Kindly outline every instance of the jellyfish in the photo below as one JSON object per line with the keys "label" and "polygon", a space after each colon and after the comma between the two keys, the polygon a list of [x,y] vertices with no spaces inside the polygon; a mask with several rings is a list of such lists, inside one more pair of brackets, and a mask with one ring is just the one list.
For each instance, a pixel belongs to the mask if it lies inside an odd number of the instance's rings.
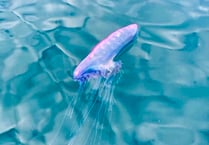
{"label": "jellyfish", "polygon": [[[73,73],[73,79],[77,82],[79,82],[78,96],[70,103],[73,108],[70,114],[74,113],[77,117],[78,126],[72,136],[67,145],[89,145],[108,144],[111,140],[113,145],[114,139],[102,139],[102,136],[110,136],[114,134],[110,123],[111,113],[114,100],[113,94],[116,84],[121,76],[120,71],[123,63],[119,60],[120,56],[132,46],[135,39],[137,35],[138,29],[138,24],[131,24],[121,28],[112,33],[94,47],[90,53],[81,61],[75,69]],[[77,125],[73,125],[74,127]],[[109,129],[107,132],[107,128]]]}
{"label": "jellyfish", "polygon": [[[89,144],[93,145],[100,144],[108,144],[103,140],[101,138],[102,134],[105,129],[105,126],[110,126],[106,117],[108,116],[108,112],[111,112],[113,101],[114,103],[113,91],[116,84],[120,75],[118,75],[122,66],[122,62],[118,59],[121,54],[126,50],[128,46],[132,46],[133,43],[137,35],[138,29],[138,24],[131,24],[121,28],[112,33],[94,47],[90,53],[85,57],[75,69],[73,75],[74,80],[79,82],[82,89],[80,95],[80,101],[87,96],[90,103],[82,103],[84,104],[78,108],[81,109],[85,108],[82,114],[82,130],[70,140],[69,144]],[[77,101],[77,105],[81,103]],[[84,107],[85,104],[88,107]]]}

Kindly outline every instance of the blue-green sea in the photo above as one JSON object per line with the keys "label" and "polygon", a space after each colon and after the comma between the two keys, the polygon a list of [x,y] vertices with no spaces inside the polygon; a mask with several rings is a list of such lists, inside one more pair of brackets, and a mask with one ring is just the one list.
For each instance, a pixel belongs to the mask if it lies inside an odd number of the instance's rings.
{"label": "blue-green sea", "polygon": [[[0,0],[0,145],[209,145],[209,0],[204,0]],[[89,80],[85,86],[79,86],[78,82],[73,80],[73,72],[76,67],[89,53],[94,46],[115,30],[135,22],[140,28],[132,48],[121,55],[122,68],[118,72],[119,76],[111,79],[112,83],[108,85],[101,83],[99,88],[97,79]],[[109,103],[104,101],[105,97],[110,97],[113,101]],[[107,88],[102,90],[102,86]]]}

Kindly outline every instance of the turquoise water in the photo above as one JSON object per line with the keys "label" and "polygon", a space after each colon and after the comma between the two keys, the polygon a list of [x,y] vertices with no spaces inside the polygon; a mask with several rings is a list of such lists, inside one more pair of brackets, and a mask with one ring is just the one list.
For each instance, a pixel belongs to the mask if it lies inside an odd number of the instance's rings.
{"label": "turquoise water", "polygon": [[[0,145],[67,145],[70,141],[75,145],[201,145],[209,145],[209,40],[209,0],[183,0],[179,1],[173,0],[120,0],[114,1],[106,0],[95,0],[91,1],[79,0],[0,0],[0,104]],[[95,82],[90,81],[84,91],[84,98],[78,96],[83,92],[78,90],[79,84],[72,79],[72,73],[77,65],[90,51],[92,47],[113,31],[131,23],[136,23],[141,27],[136,42],[130,50],[121,56],[123,64],[118,82],[112,84],[114,103],[110,111],[101,115],[104,119],[102,122],[103,126],[99,127],[93,124],[101,120],[96,114],[102,105],[95,106],[92,113],[88,115],[88,119],[84,120],[80,114],[88,109],[92,101],[91,97],[97,94],[91,90]],[[72,108],[74,101],[79,107]],[[93,138],[97,138],[95,142],[92,142]],[[100,91],[100,87],[94,91]]]}

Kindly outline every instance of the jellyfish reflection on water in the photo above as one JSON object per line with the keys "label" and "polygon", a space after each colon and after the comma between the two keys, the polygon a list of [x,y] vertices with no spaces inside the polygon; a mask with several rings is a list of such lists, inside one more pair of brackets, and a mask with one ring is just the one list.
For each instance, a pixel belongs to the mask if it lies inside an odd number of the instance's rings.
{"label": "jellyfish reflection on water", "polygon": [[[105,116],[107,116],[111,109],[113,101],[113,90],[116,83],[118,79],[119,73],[118,73],[122,65],[121,61],[117,60],[118,56],[133,42],[136,37],[138,30],[137,24],[131,24],[114,32],[94,47],[87,57],[76,67],[73,74],[74,80],[79,82],[80,86],[78,99],[80,99],[80,101],[76,100],[73,105],[82,110],[81,113],[80,124],[82,124],[79,130],[82,128],[82,131],[74,135],[74,137],[70,140],[69,144],[92,144],[90,145],[99,144],[107,144],[105,143],[101,143],[101,136],[103,132],[104,128],[108,123],[107,118],[105,120]],[[89,100],[84,103],[80,102],[83,98]],[[92,114],[95,117],[91,117]]]}

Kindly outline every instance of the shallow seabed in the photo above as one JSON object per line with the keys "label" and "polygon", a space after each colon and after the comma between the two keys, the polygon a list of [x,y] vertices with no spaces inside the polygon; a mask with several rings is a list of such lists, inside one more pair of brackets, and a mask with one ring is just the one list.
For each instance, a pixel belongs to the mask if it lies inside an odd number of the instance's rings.
{"label": "shallow seabed", "polygon": [[[70,141],[74,141],[74,145],[84,145],[80,142],[92,145],[209,145],[209,0],[119,0],[115,1],[105,0],[0,0],[0,145],[67,145]],[[114,100],[111,109],[104,116],[103,126],[99,130],[92,128],[92,124],[101,119],[95,115],[101,106],[95,107],[86,120],[81,116],[83,110],[89,109],[88,103],[91,104],[92,98],[100,88],[93,91],[91,85],[97,85],[89,82],[84,90],[79,91],[79,84],[72,79],[73,70],[78,64],[90,51],[92,47],[113,31],[131,23],[136,23],[141,27],[136,41],[132,48],[121,56],[123,64],[120,78],[117,83],[112,83],[113,92],[112,96]],[[100,139],[94,142],[88,143],[87,137],[98,135]],[[78,94],[87,94],[84,99],[77,99]],[[81,107],[73,107],[74,103]],[[91,133],[88,132],[91,127]]]}

